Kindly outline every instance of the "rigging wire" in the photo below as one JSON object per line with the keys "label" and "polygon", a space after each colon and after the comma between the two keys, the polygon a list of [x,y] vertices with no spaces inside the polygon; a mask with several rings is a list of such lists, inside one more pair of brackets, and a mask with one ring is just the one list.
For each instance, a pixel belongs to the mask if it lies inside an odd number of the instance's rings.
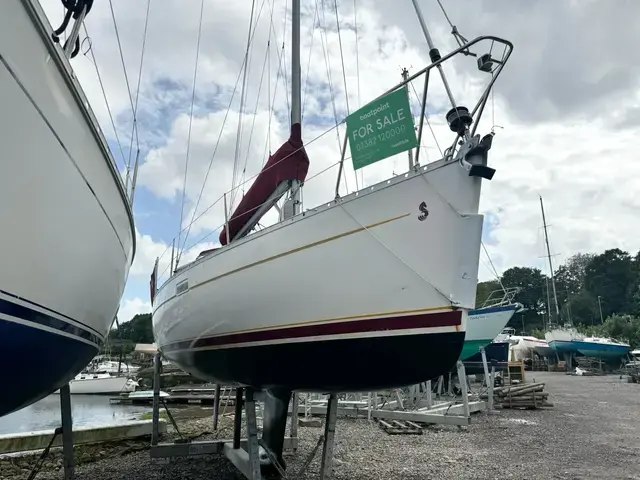
{"label": "rigging wire", "polygon": [[[115,33],[121,62],[123,69],[124,75],[133,116],[133,131],[135,132],[136,142],[136,146],[139,150],[139,141],[137,125],[135,121],[136,113],[133,102],[133,98],[131,92],[130,85],[124,59],[123,52],[113,6],[112,0],[109,1],[110,10]],[[130,172],[131,162],[131,151],[133,144],[133,134],[128,159],[126,166],[126,177],[128,181]]]}
{"label": "rigging wire", "polygon": [[358,46],[359,40],[358,34],[357,13],[357,0],[353,0],[354,18],[355,43],[356,64],[357,82],[357,89],[358,107],[362,106],[361,105],[361,96],[360,81],[359,58],[359,50]]}
{"label": "rigging wire", "polygon": [[[177,236],[190,229],[193,224],[195,223],[207,213],[216,205],[223,200],[225,194],[229,194],[232,190],[240,188],[243,185],[252,181],[261,173],[257,173],[243,182],[243,183],[220,195],[217,200],[210,205],[198,215],[194,217],[190,223],[181,229],[174,239],[175,240]],[[306,146],[310,145],[319,140],[330,132],[338,127],[340,125],[336,125],[315,137],[308,142],[306,142]],[[301,149],[297,149],[284,157],[263,171],[267,171],[275,167],[299,151]],[[162,259],[172,246],[167,246],[160,256],[157,258]],[[220,229],[224,224],[218,227],[208,234],[208,236],[212,235],[215,231]],[[320,174],[317,174],[305,180],[308,182],[313,178]],[[189,247],[190,249],[196,244],[201,242],[203,240],[200,240]],[[334,166],[340,163],[338,161]],[[239,79],[240,75],[238,75],[238,83]],[[349,159],[350,157],[344,159]]]}
{"label": "rigging wire", "polygon": [[[277,49],[276,52],[278,56],[278,70],[276,76],[276,81],[273,93],[271,97],[270,96],[272,109],[270,111],[270,122],[272,117],[274,114],[273,109],[273,105],[275,105],[275,100],[278,92],[279,80],[282,78],[285,89],[285,94],[287,102],[287,105],[289,105],[288,91],[286,91],[286,72],[282,73],[284,63],[284,42],[281,49]],[[271,31],[274,37],[277,37],[274,24],[271,21]],[[263,168],[266,162],[268,157],[263,157],[262,168]],[[271,152],[271,148],[270,139],[269,140],[269,152]],[[269,129],[271,124],[269,122]]]}
{"label": "rigging wire", "polygon": [[[240,67],[229,102],[227,106],[224,118],[221,126],[218,135],[209,163],[195,206],[192,213],[192,217],[190,223],[179,232],[182,232],[186,230],[187,233],[183,242],[183,247],[186,242],[192,225],[205,213],[209,211],[215,204],[215,203],[207,208],[203,213],[196,217],[197,210],[201,200],[215,157],[219,147],[226,123],[228,119],[235,96],[243,71],[246,59],[243,55],[243,60]],[[256,22],[252,35],[252,42],[255,35],[257,26]],[[233,184],[230,192],[234,191]],[[222,199],[222,196],[218,201]]]}
{"label": "rigging wire", "polygon": [[308,58],[304,89],[303,90],[303,100],[301,114],[303,120],[304,118],[304,114],[306,105],[307,95],[307,90],[309,79],[309,74],[311,62],[311,57],[313,50],[313,46],[315,35],[317,16],[317,9],[314,9],[314,14],[312,26],[311,31],[311,39]]}
{"label": "rigging wire", "polygon": [[[186,194],[187,177],[189,160],[190,158],[190,150],[192,126],[196,87],[199,55],[202,29],[203,12],[204,6],[204,0],[201,0],[201,4],[197,40],[193,79],[191,100],[189,121],[187,143],[183,182],[181,208],[180,225],[181,227],[184,217],[184,210]],[[178,267],[180,258],[180,249],[176,256],[176,268]],[[178,236],[178,246],[180,243],[180,233]]]}
{"label": "rigging wire", "polygon": [[[269,154],[271,154],[271,123],[273,111],[271,101],[271,31],[272,33],[271,26],[273,24],[273,20],[274,2],[270,2],[271,7],[270,16],[270,22],[267,45],[267,58],[268,68],[267,66],[268,74],[267,85],[268,89],[267,91],[268,113],[268,120],[267,143]],[[265,161],[263,154],[263,166]]]}
{"label": "rigging wire", "polygon": [[[355,47],[356,61],[357,92],[358,104],[358,108],[362,107],[361,98],[361,86],[360,81],[359,58],[359,38],[358,34],[357,11],[357,0],[353,0],[354,18]],[[364,170],[360,168],[360,182],[364,188]],[[357,172],[354,172],[356,177],[356,183],[358,178]],[[357,184],[358,190],[360,188]],[[394,161],[395,164],[395,158]]]}
{"label": "rigging wire", "polygon": [[[259,87],[256,99],[255,109],[254,110],[247,148],[246,151],[245,161],[243,167],[242,174],[240,178],[240,183],[244,180],[248,163],[255,124],[262,88],[267,60],[269,45],[267,42],[267,50],[265,54],[261,74]],[[257,26],[264,6],[265,0],[263,0],[256,19],[255,25]],[[253,52],[253,43],[251,43],[251,49]],[[250,53],[248,61],[252,58]],[[244,194],[244,188],[243,190],[243,196]]]}
{"label": "rigging wire", "polygon": [[[329,89],[335,124],[336,126],[340,124],[338,117],[331,71],[331,64],[330,59],[327,53],[328,48],[328,41],[326,41],[326,13],[324,0],[321,0],[322,14],[321,36],[320,36],[328,79]],[[342,148],[342,141],[341,141],[339,129],[336,128],[336,136],[338,151],[341,152]],[[343,169],[343,177],[347,191],[349,190],[345,169]],[[316,0],[316,10],[318,7],[318,0]],[[327,44],[325,48],[325,43]]]}
{"label": "rigging wire", "polygon": [[[251,127],[249,134],[249,138],[246,153],[245,160],[243,168],[242,175],[240,179],[241,183],[245,179],[248,162],[250,155],[251,146],[255,124],[258,112],[259,105],[260,101],[260,96],[262,89],[267,62],[267,56],[265,53],[265,58],[263,63],[260,81],[258,89]],[[269,47],[267,43],[267,50]]]}
{"label": "rigging wire", "polygon": [[137,113],[139,96],[143,65],[145,51],[146,47],[147,31],[151,0],[147,0],[147,7],[145,17],[144,29],[139,71],[133,113],[133,118],[131,135],[131,141],[129,149],[129,158],[128,162],[130,166],[132,150],[134,129],[136,133],[137,153],[136,157],[138,157],[140,152],[137,129]]}
{"label": "rigging wire", "polygon": [[[287,111],[289,112],[290,120],[291,125],[291,108],[289,98],[289,89],[287,67],[287,62],[283,62],[284,73],[284,77],[285,95],[287,106]],[[281,58],[284,58],[285,52],[285,39],[286,35],[287,13],[288,2],[289,1],[285,0],[285,6],[283,23],[283,27],[282,54]]]}
{"label": "rigging wire", "polygon": [[345,91],[345,99],[346,103],[347,115],[350,115],[349,100],[348,89],[347,85],[346,72],[344,61],[343,49],[341,36],[340,25],[338,10],[337,0],[334,0],[334,9],[335,13],[339,46],[341,62],[343,79]]}
{"label": "rigging wire", "polygon": [[[342,42],[340,27],[340,23],[338,9],[337,0],[334,0],[334,10],[335,14],[337,31],[340,54],[342,71],[343,80],[345,93],[345,101],[346,103],[347,117],[350,113],[349,100],[348,87],[347,83]],[[359,190],[358,179],[357,172],[354,171],[356,183],[356,189]],[[346,173],[343,168],[343,172],[345,181],[345,185],[347,185],[346,178]],[[336,116],[336,122],[337,120],[337,114]],[[348,185],[347,188],[348,191]]]}
{"label": "rigging wire", "polygon": [[488,259],[491,266],[492,270],[502,289],[502,290],[506,292],[506,290],[496,269],[485,245],[483,241],[481,241],[481,244]]}
{"label": "rigging wire", "polygon": [[[190,245],[186,251],[187,251],[193,248],[204,241],[226,225],[223,223],[216,228],[211,231]],[[311,177],[307,178],[305,182],[308,182],[317,177],[323,174],[337,166],[342,162],[337,160],[336,162],[325,168]],[[265,204],[269,203],[269,200],[268,200],[253,208],[256,210]],[[319,139],[322,136],[330,131],[330,130],[312,140],[312,142]],[[217,203],[221,201],[223,197],[221,197],[215,202]],[[351,159],[350,155],[349,157],[345,157],[345,161]],[[166,271],[166,267],[163,272],[164,274]],[[167,249],[163,254],[166,253]]]}
{"label": "rigging wire", "polygon": [[[245,52],[245,56],[243,78],[238,116],[238,126],[237,131],[232,180],[232,186],[235,185],[238,173],[240,145],[241,144],[244,103],[246,98],[246,81],[249,68],[249,57],[251,49],[251,36],[255,7],[255,0],[252,0],[252,4],[249,25],[247,41],[247,46]],[[231,194],[229,209],[232,210],[237,191]]]}
{"label": "rigging wire", "polygon": [[[426,106],[425,108],[425,113],[424,117],[430,130],[433,137],[435,143],[440,153],[442,159],[443,157],[444,159],[444,154],[438,142],[437,138],[429,120],[426,110]],[[421,100],[420,100],[414,85],[413,86],[413,82],[410,82],[413,91],[415,96],[419,103],[421,103]]]}
{"label": "rigging wire", "polygon": [[[86,40],[88,40],[89,48],[82,54],[94,65],[107,110],[114,133],[117,144],[122,157],[123,165],[123,172],[126,168],[126,158],[118,132],[110,105],[106,93],[105,89],[92,46],[91,38],[84,22],[83,23],[83,28],[85,32]],[[91,53],[91,58],[87,57],[87,53]]]}

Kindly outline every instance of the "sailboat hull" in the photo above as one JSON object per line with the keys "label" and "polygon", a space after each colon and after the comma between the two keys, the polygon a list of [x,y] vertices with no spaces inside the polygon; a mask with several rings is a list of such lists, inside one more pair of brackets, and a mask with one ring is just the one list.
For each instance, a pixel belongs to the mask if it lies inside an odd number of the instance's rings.
{"label": "sailboat hull", "polygon": [[578,344],[582,338],[574,328],[555,328],[545,332],[545,340],[547,341],[548,345],[554,352],[561,353],[578,353]]}
{"label": "sailboat hull", "polygon": [[604,359],[618,359],[624,357],[630,352],[631,348],[629,345],[625,345],[608,343],[599,343],[587,341],[582,341],[578,342],[575,342],[576,346],[578,352],[587,357],[592,357]]}
{"label": "sailboat hull", "polygon": [[194,375],[224,384],[237,385],[249,385],[260,390],[290,386],[297,390],[322,392],[367,391],[413,384],[437,377],[442,374],[444,365],[454,365],[464,341],[464,333],[450,332],[437,334],[432,333],[306,342],[283,343],[253,347],[181,352],[174,357],[177,363],[189,369]]}
{"label": "sailboat hull", "polygon": [[0,416],[21,408],[55,391],[74,377],[98,351],[114,319],[123,291],[134,249],[134,229],[123,186],[95,120],[60,48],[51,43],[51,28],[38,2],[25,1],[3,2],[0,24],[0,154],[3,170],[0,176],[0,217],[3,229],[0,277],[0,351],[9,367],[3,373],[2,383],[11,391],[0,396]]}
{"label": "sailboat hull", "polygon": [[[328,391],[371,389],[420,382],[447,372],[460,355],[466,324],[466,310],[474,305],[483,216],[476,214],[480,183],[455,162],[408,173],[299,215],[226,246],[174,274],[158,292],[154,302],[153,325],[157,345],[167,359],[194,375],[212,381],[253,386]],[[389,362],[396,365],[381,370],[380,364]]]}
{"label": "sailboat hull", "polygon": [[463,349],[459,360],[466,360],[480,351],[480,349],[490,344],[503,329],[514,315],[517,305],[510,305],[486,308],[470,311],[468,317],[467,331]]}

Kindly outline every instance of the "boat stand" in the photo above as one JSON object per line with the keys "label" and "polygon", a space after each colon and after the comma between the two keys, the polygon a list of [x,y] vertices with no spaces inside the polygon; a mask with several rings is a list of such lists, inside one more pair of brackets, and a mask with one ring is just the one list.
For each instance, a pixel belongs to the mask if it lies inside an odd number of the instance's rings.
{"label": "boat stand", "polygon": [[489,372],[488,364],[484,347],[481,347],[481,355],[482,359],[485,378],[485,382],[487,387],[487,413],[490,413],[494,411],[494,395],[493,395],[495,383],[495,365],[493,363]]}
{"label": "boat stand", "polygon": [[69,383],[60,388],[59,392],[61,412],[61,427],[56,428],[49,444],[45,447],[35,465],[28,475],[27,480],[34,480],[39,472],[55,441],[58,435],[62,435],[64,480],[73,480],[75,476],[75,457],[74,453],[72,415]]}
{"label": "boat stand", "polygon": [[[162,364],[159,352],[154,358],[152,432],[150,454],[152,461],[157,464],[167,464],[172,457],[190,457],[203,455],[224,454],[243,474],[248,480],[263,480],[260,469],[259,444],[256,409],[256,400],[260,394],[250,389],[236,388],[234,432],[233,439],[222,439],[199,441],[183,438],[175,442],[160,442],[159,427],[160,408],[162,401],[160,397],[160,388]],[[298,448],[297,427],[297,395],[293,395],[292,419],[290,436],[284,438],[284,449],[290,451]],[[212,418],[215,431],[218,427],[219,395],[214,400],[214,414]],[[241,438],[242,430],[242,416],[243,406],[245,411],[247,434],[246,438]],[[169,414],[169,419],[173,422],[172,417],[165,403],[164,407]]]}
{"label": "boat stand", "polygon": [[66,480],[72,480],[75,476],[75,456],[74,456],[72,412],[71,408],[70,387],[68,383],[60,388],[60,398],[61,414],[62,432],[63,454],[64,478]]}

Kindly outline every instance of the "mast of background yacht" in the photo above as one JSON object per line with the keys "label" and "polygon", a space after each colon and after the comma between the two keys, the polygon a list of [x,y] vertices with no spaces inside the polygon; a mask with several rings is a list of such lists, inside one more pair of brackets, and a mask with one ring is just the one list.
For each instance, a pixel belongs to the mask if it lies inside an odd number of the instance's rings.
{"label": "mast of background yacht", "polygon": [[554,273],[551,256],[548,237],[546,219],[544,210],[543,201],[541,196],[539,196],[541,208],[545,238],[546,247],[547,251],[547,256],[549,264],[551,281],[552,288],[555,308],[556,319],[559,319],[560,315],[556,289]]}

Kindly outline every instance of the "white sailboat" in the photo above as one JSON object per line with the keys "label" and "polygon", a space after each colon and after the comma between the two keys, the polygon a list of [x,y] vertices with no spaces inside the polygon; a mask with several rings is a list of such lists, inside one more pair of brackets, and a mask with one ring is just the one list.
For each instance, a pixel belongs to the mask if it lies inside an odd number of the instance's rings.
{"label": "white sailboat", "polygon": [[[442,57],[433,45],[422,17],[418,15],[430,47],[433,64],[410,77],[409,81],[439,69],[453,105],[446,118],[456,141],[443,159],[424,166],[415,163],[409,171],[343,197],[337,196],[307,211],[300,211],[300,195],[309,165],[302,138],[300,91],[299,0],[292,3],[292,72],[291,137],[269,160],[219,234],[222,247],[204,252],[192,263],[179,267],[159,289],[155,288],[157,266],[152,276],[153,328],[157,347],[166,358],[191,374],[218,383],[265,388],[300,389],[310,391],[357,391],[417,383],[449,371],[461,353],[468,310],[474,307],[483,217],[478,211],[482,179],[491,179],[495,171],[486,165],[493,135],[477,136],[473,114],[481,115],[490,89],[511,53],[511,43],[492,37],[481,37]],[[484,39],[506,46],[505,57],[499,61],[486,54],[478,62],[481,70],[493,72],[493,77],[473,110],[456,105],[440,64]],[[360,369],[356,372],[341,367],[357,351],[367,351],[369,355],[400,356],[406,360],[404,369]],[[389,95],[403,95],[406,80],[350,116],[358,120],[374,117],[389,106]],[[286,195],[279,223],[258,231],[251,232],[262,216]],[[352,154],[371,145],[355,141],[368,131],[364,126],[348,133],[342,155],[343,162],[348,137]],[[392,110],[387,115],[409,117],[409,111]],[[325,361],[295,362],[300,355]]]}
{"label": "white sailboat", "polygon": [[[452,106],[446,116],[454,141],[441,160],[421,166],[418,148],[408,171],[345,196],[327,194],[327,201],[303,212],[300,199],[310,162],[304,147],[301,117],[300,0],[292,0],[291,122],[289,139],[271,156],[233,213],[225,211],[226,222],[219,235],[221,247],[202,252],[196,260],[180,267],[157,289],[158,261],[151,276],[154,339],[162,355],[188,373],[215,383],[265,390],[263,445],[281,465],[288,401],[293,390],[328,392],[367,391],[418,383],[448,372],[458,359],[463,348],[468,311],[474,308],[483,218],[478,212],[482,180],[491,180],[495,171],[486,164],[493,134],[481,137],[475,133],[491,88],[511,55],[512,44],[496,37],[479,37],[442,57],[434,46],[416,2],[415,7],[430,50],[432,63],[349,116],[337,179],[341,178],[348,141],[354,162],[369,163],[420,145],[430,72],[438,70]],[[489,54],[477,56],[478,69],[493,74],[473,109],[457,105],[440,64],[486,40],[506,50],[499,61]],[[417,78],[424,79],[425,87],[417,142],[405,86]],[[402,369],[386,362],[363,368],[345,368],[359,351],[372,358],[402,358]],[[281,216],[277,224],[253,231],[263,215],[276,206]]]}
{"label": "white sailboat", "polygon": [[73,72],[70,61],[89,2],[76,2],[68,43],[64,47],[52,39],[54,32],[37,0],[2,1],[0,12],[0,156],[3,160],[0,182],[0,219],[3,229],[2,249],[4,253],[0,273],[0,350],[13,366],[3,373],[3,384],[11,386],[11,394],[0,396],[0,416],[21,408],[51,393],[72,379],[98,352],[116,315],[135,250],[134,226],[131,207],[132,193],[127,192],[97,121]]}
{"label": "white sailboat", "polygon": [[[120,375],[114,375],[107,373],[102,373],[82,372],[69,382],[70,394],[93,395],[103,395],[125,393],[133,392],[138,385],[136,381],[128,376]],[[59,394],[59,390],[53,393]]]}
{"label": "white sailboat", "polygon": [[[562,325],[550,321],[545,332],[545,338],[550,348],[558,354],[569,355],[578,353],[577,344],[583,340],[584,335],[580,334],[570,321]],[[549,268],[555,312],[555,317],[559,322],[560,318],[560,312],[556,289],[555,280],[548,238],[546,219],[542,197],[540,195],[540,202],[541,210]],[[550,298],[549,297],[547,306],[550,319],[552,310]]]}

